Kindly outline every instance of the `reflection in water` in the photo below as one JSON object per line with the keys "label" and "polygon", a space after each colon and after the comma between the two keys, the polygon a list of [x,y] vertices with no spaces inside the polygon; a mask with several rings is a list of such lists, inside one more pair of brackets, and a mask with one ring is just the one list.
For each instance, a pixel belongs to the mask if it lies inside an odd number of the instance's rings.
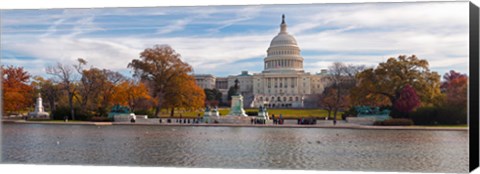
{"label": "reflection in water", "polygon": [[261,128],[239,127],[200,127],[146,126],[119,125],[109,126],[75,125],[13,124],[4,124],[2,128],[2,163],[69,164],[114,165],[168,166],[183,167],[236,168],[330,170],[404,171],[429,172],[468,172],[468,131],[430,131],[408,130],[365,130],[343,129],[301,128]]}

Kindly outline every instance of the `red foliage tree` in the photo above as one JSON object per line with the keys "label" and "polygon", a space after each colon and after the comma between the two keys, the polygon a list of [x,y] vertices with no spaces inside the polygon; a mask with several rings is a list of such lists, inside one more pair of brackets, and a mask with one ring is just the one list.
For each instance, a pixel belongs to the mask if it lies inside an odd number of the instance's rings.
{"label": "red foliage tree", "polygon": [[2,66],[1,69],[3,73],[3,97],[4,111],[8,113],[14,112],[23,111],[29,106],[33,105],[34,96],[32,96],[32,87],[28,83],[31,77],[29,73],[25,71],[22,67],[17,67],[9,66],[6,68]]}
{"label": "red foliage tree", "polygon": [[420,106],[420,100],[417,94],[416,93],[414,88],[407,84],[403,88],[398,99],[394,104],[395,109],[400,112],[407,115],[417,107]]}
{"label": "red foliage tree", "polygon": [[442,92],[446,92],[452,85],[459,82],[460,81],[464,81],[468,78],[466,74],[462,74],[451,69],[449,73],[445,73],[443,77],[444,81],[445,82],[442,82],[441,88]]}
{"label": "red foliage tree", "polygon": [[468,78],[469,77],[465,74],[461,74],[452,70],[450,72],[445,74],[443,77],[445,81],[442,84],[442,91],[447,94],[446,95],[446,99],[447,105],[456,107],[466,109],[467,103]]}

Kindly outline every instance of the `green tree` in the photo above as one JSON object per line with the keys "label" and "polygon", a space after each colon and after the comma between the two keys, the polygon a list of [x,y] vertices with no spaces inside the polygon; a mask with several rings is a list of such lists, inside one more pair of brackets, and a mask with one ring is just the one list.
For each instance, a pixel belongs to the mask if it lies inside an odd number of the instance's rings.
{"label": "green tree", "polygon": [[222,103],[222,93],[217,89],[207,89],[209,88],[205,89],[204,90],[206,98],[205,100],[209,103],[207,104],[218,105],[220,103]]}

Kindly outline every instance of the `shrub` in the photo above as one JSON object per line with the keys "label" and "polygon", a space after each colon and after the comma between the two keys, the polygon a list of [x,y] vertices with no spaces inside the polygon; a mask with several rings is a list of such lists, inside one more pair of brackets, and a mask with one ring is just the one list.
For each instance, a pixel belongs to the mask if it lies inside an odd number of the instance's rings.
{"label": "shrub", "polygon": [[29,118],[28,121],[50,121],[50,119],[46,119],[34,118]]}
{"label": "shrub", "polygon": [[411,119],[397,118],[393,118],[395,119],[390,119],[382,121],[376,121],[375,120],[374,125],[389,126],[410,126],[414,124],[414,123]]}
{"label": "shrub", "polygon": [[[67,116],[69,120],[72,120],[70,107],[66,106],[58,106],[55,111],[52,112],[52,118],[55,120],[64,120],[64,116]],[[81,112],[79,107],[74,107],[75,116],[75,120],[79,120],[86,121],[90,119],[91,115],[87,114],[88,113]]]}
{"label": "shrub", "polygon": [[112,120],[107,117],[92,117],[91,116],[90,121],[97,122],[111,122]]}
{"label": "shrub", "polygon": [[148,109],[146,110],[138,110],[134,111],[135,115],[147,115],[149,119],[150,118],[154,118],[154,114],[153,110],[148,110]]}
{"label": "shrub", "polygon": [[342,119],[345,120],[346,120],[346,117],[356,117],[358,114],[354,107],[351,107],[349,110],[345,111],[342,115]]}
{"label": "shrub", "polygon": [[410,112],[410,116],[416,125],[434,125],[437,120],[437,108],[433,107],[422,107],[420,108],[419,108],[415,111],[411,113]]}
{"label": "shrub", "polygon": [[440,124],[444,125],[461,124],[467,124],[467,114],[466,109],[459,108],[451,106],[443,106],[441,107],[425,107],[419,108],[415,111],[410,114],[411,117],[415,124],[420,125],[433,125]]}

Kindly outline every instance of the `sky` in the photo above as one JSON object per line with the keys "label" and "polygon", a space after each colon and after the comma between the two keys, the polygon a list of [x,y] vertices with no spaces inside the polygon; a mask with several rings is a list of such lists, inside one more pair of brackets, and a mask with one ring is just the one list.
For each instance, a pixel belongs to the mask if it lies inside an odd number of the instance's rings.
{"label": "sky", "polygon": [[182,60],[192,65],[195,74],[212,74],[216,76],[236,75],[245,69],[254,74],[263,71],[263,61],[271,40],[278,34],[281,21],[281,14],[285,14],[289,33],[295,37],[302,52],[305,71],[315,73],[337,61],[349,64],[375,66],[391,57],[414,54],[418,57],[429,61],[431,70],[436,71],[442,75],[452,69],[464,73],[468,73],[468,2],[422,2],[420,3],[367,3],[343,4],[285,5],[223,6],[124,8],[9,10],[1,10],[1,64],[6,65],[22,66],[33,75],[46,76],[45,68],[58,62],[65,64],[74,64],[77,58],[85,58],[90,66],[118,71],[127,76],[131,76],[131,70],[126,67],[132,59],[138,59],[140,52],[157,44],[167,44],[182,55]]}

